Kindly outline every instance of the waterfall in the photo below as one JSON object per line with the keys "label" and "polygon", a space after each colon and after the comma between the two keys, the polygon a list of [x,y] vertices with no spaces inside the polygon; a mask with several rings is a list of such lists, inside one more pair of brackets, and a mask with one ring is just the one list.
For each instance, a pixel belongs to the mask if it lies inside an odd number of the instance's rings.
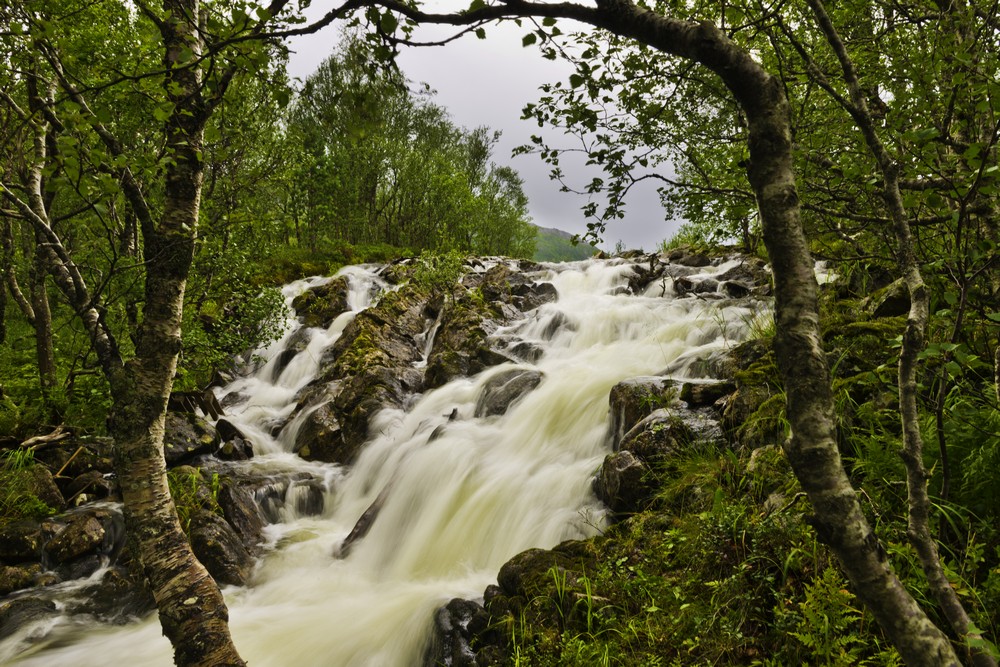
{"label": "waterfall", "polygon": [[[608,451],[608,392],[626,378],[666,373],[697,380],[695,360],[723,351],[743,337],[761,305],[721,298],[675,297],[669,285],[656,283],[640,296],[625,289],[634,268],[625,261],[590,260],[566,265],[547,265],[531,278],[552,283],[559,296],[493,335],[513,344],[527,344],[541,351],[535,363],[507,363],[416,396],[406,409],[384,409],[370,422],[370,440],[350,468],[302,461],[290,451],[296,424],[286,424],[278,440],[272,433],[293,411],[296,395],[316,375],[323,353],[383,284],[372,268],[352,267],[341,272],[350,280],[350,308],[327,328],[304,332],[293,325],[282,339],[256,352],[262,360],[255,371],[219,391],[230,419],[251,438],[257,457],[240,465],[259,472],[304,473],[323,482],[323,509],[301,510],[303,489],[291,485],[276,522],[267,527],[267,547],[249,586],[224,588],[235,643],[247,663],[261,667],[291,665],[406,667],[418,664],[429,637],[433,611],[454,597],[479,598],[507,559],[526,549],[595,535],[605,523],[605,510],[591,492],[591,480]],[[126,626],[106,627],[73,617],[35,631],[44,636],[14,659],[9,639],[0,642],[0,662],[19,665],[103,666],[113,657],[136,667],[171,665],[171,650],[154,615]],[[476,403],[493,376],[517,367],[541,372],[539,385],[502,415],[476,417]],[[379,508],[366,534],[342,554],[341,544],[373,503]],[[308,341],[281,370],[277,360],[292,340]],[[290,284],[284,291],[288,301],[318,280]],[[730,267],[726,264],[687,276],[688,281],[719,273]],[[430,340],[439,322],[431,322],[425,335]]]}

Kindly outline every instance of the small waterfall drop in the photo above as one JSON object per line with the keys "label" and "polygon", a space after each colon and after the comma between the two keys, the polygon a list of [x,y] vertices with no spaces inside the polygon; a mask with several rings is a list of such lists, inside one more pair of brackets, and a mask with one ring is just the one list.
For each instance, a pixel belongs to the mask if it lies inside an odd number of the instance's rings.
{"label": "small waterfall drop", "polygon": [[[257,353],[265,363],[219,392],[229,419],[251,438],[257,457],[242,464],[255,470],[289,474],[304,473],[323,481],[323,509],[308,508],[307,492],[290,484],[267,529],[269,548],[258,564],[251,587],[225,589],[234,641],[247,663],[258,666],[410,667],[418,663],[428,638],[433,611],[454,597],[478,598],[506,560],[526,549],[594,535],[603,526],[605,510],[591,492],[591,479],[607,452],[608,393],[615,384],[627,378],[669,372],[679,377],[698,379],[687,359],[709,356],[740,340],[761,306],[730,299],[673,298],[669,285],[635,296],[626,293],[632,266],[625,262],[590,260],[573,264],[547,266],[535,279],[553,283],[559,297],[494,335],[541,350],[535,363],[498,365],[470,378],[460,378],[416,398],[406,410],[383,410],[370,422],[370,439],[351,468],[303,461],[291,452],[295,423],[285,424],[280,439],[273,435],[293,411],[296,395],[316,375],[323,353],[383,284],[372,269],[353,267],[341,272],[350,280],[349,312],[339,315],[327,329],[304,331],[293,325],[283,338]],[[171,650],[154,615],[125,627],[108,627],[66,620],[10,665],[104,666],[112,655],[136,667],[171,665]],[[542,379],[535,389],[501,415],[476,417],[476,403],[493,377],[517,367],[539,372]],[[374,516],[363,537],[342,551],[342,543],[369,510]],[[320,281],[314,279],[285,287],[287,300]],[[277,360],[292,343],[302,347],[281,370]],[[436,326],[430,322],[426,334],[430,339]],[[708,275],[726,266],[703,269]]]}

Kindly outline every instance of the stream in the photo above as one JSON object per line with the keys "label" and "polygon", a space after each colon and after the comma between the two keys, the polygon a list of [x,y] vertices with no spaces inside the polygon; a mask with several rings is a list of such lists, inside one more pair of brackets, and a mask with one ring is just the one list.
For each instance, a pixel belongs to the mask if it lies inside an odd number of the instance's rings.
{"label": "stream", "polygon": [[[674,295],[670,280],[653,282],[642,295],[631,295],[625,287],[634,268],[624,260],[592,260],[544,266],[530,278],[552,283],[559,296],[494,335],[531,344],[542,352],[535,363],[506,363],[411,398],[405,410],[385,409],[370,422],[369,440],[351,467],[304,461],[291,452],[296,426],[293,422],[274,439],[271,425],[291,415],[297,393],[315,377],[324,352],[384,285],[373,267],[348,267],[351,312],[342,314],[326,329],[314,331],[307,347],[278,372],[277,359],[300,325],[293,317],[283,338],[258,351],[257,370],[216,391],[220,399],[235,392],[247,398],[226,409],[227,417],[251,439],[256,457],[246,462],[219,463],[263,475],[301,473],[322,481],[323,509],[307,511],[297,495],[309,490],[292,484],[266,531],[266,545],[249,586],[224,588],[234,641],[244,659],[256,667],[296,665],[407,667],[417,666],[431,637],[433,612],[454,597],[478,599],[506,561],[523,550],[593,536],[606,524],[606,510],[592,492],[592,478],[609,452],[608,397],[612,386],[629,377],[665,374],[695,382],[703,361],[743,339],[763,308],[753,301]],[[125,625],[107,626],[79,617],[62,617],[0,641],[0,663],[21,666],[103,667],[113,661],[136,667],[171,665],[171,649],[154,615]],[[502,415],[476,418],[476,403],[491,376],[521,366],[542,372],[542,382]],[[340,545],[367,508],[380,497],[384,502],[368,533],[339,558]],[[696,282],[735,266],[730,262],[695,270],[687,279]],[[283,288],[288,304],[300,292],[324,279],[308,279]],[[426,346],[429,350],[435,328],[428,327]]]}

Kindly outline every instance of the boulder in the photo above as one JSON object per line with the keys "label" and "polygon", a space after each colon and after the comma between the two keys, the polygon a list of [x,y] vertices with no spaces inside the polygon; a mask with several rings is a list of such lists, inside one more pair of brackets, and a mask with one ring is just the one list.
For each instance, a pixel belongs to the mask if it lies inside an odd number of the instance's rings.
{"label": "boulder", "polygon": [[98,517],[88,513],[78,513],[70,516],[68,521],[45,546],[45,551],[53,562],[60,564],[100,551],[105,542],[106,531],[102,522]]}
{"label": "boulder", "polygon": [[198,509],[191,515],[190,536],[192,548],[197,558],[206,568],[219,585],[244,585],[248,582],[254,566],[254,559],[232,527],[221,517],[211,512]]}
{"label": "boulder", "polygon": [[612,510],[617,513],[630,513],[639,511],[647,505],[656,487],[649,478],[649,467],[631,452],[623,450],[608,455],[594,481],[594,493]]}
{"label": "boulder", "polygon": [[456,598],[435,612],[433,638],[424,655],[423,667],[475,667],[478,663],[473,645],[480,636],[488,630],[490,623],[490,616],[479,602]]}
{"label": "boulder", "polygon": [[27,467],[24,471],[24,477],[27,482],[26,490],[46,505],[54,510],[59,511],[66,507],[66,502],[55,481],[51,472],[43,465],[36,464]]}
{"label": "boulder", "polygon": [[223,418],[218,420],[215,426],[217,432],[222,443],[215,454],[219,459],[232,461],[244,461],[253,458],[254,454],[252,444],[240,429],[227,419]]}
{"label": "boulder", "polygon": [[656,376],[643,376],[622,381],[613,387],[609,396],[610,418],[610,431],[609,436],[613,450],[618,451],[622,437],[641,420],[658,409],[668,407],[675,403],[677,395],[677,383],[672,379]]}
{"label": "boulder", "polygon": [[62,483],[62,479],[72,479],[82,474],[92,471],[108,474],[113,473],[114,468],[112,458],[113,442],[106,438],[93,438],[86,441],[74,441],[61,444],[57,447],[50,447],[37,450],[34,455],[35,460],[42,463],[52,471],[61,471],[58,483]]}
{"label": "boulder", "polygon": [[0,597],[4,596],[14,591],[34,586],[38,577],[42,574],[43,569],[41,565],[37,563],[30,563],[30,564],[7,566],[0,565]]}
{"label": "boulder", "polygon": [[227,478],[221,482],[217,498],[218,503],[225,519],[235,531],[248,551],[254,552],[263,540],[263,529],[266,524],[266,519],[261,509],[250,492],[234,480]]}
{"label": "boulder", "polygon": [[55,602],[31,597],[16,597],[6,601],[0,600],[0,638],[11,636],[17,631],[30,623],[55,616],[59,613],[56,606]]}
{"label": "boulder", "polygon": [[721,381],[706,383],[695,383],[687,382],[682,385],[679,398],[687,403],[689,407],[701,407],[713,405],[721,398],[735,391],[737,385],[730,381]]}
{"label": "boulder", "polygon": [[629,452],[644,462],[651,462],[665,458],[683,449],[692,439],[692,433],[682,418],[664,409],[658,409],[640,421],[622,437],[619,447],[620,451]]}
{"label": "boulder", "polygon": [[191,460],[198,456],[212,454],[217,450],[220,443],[219,435],[215,428],[203,418],[192,413],[168,412],[166,419],[166,429],[164,439],[164,452],[167,464],[172,467]]}
{"label": "boulder", "polygon": [[135,618],[142,617],[155,610],[155,601],[142,576],[133,573],[121,565],[112,565],[105,573],[98,584],[88,589],[87,599],[75,610],[76,613],[89,614],[105,622],[121,623]]}
{"label": "boulder", "polygon": [[866,307],[875,318],[883,318],[894,317],[908,314],[910,306],[910,298],[908,289],[903,279],[899,279],[874,294],[865,301]]}
{"label": "boulder", "polygon": [[0,561],[9,564],[14,564],[37,561],[41,555],[42,547],[47,538],[41,526],[37,521],[27,520],[21,520],[0,527]]}
{"label": "boulder", "polygon": [[688,294],[714,294],[718,292],[719,287],[719,283],[715,278],[709,277],[705,277],[697,280],[691,277],[679,277],[674,280],[674,290],[677,296],[682,296]]}
{"label": "boulder", "polygon": [[304,416],[293,446],[293,451],[304,459],[332,463],[349,463],[353,458],[357,450],[347,445],[341,435],[341,427],[337,419],[334,402],[330,401],[320,405]]}
{"label": "boulder", "polygon": [[347,300],[349,282],[346,277],[339,277],[320,285],[309,289],[293,299],[292,306],[300,320],[308,327],[328,327],[338,315],[351,310]]}
{"label": "boulder", "polygon": [[476,404],[475,411],[475,417],[485,417],[505,414],[513,403],[517,401],[536,387],[542,380],[542,373],[532,369],[524,369],[514,368],[494,375],[486,382]]}
{"label": "boulder", "polygon": [[521,316],[521,307],[534,307],[525,296],[519,296],[518,292],[528,293],[533,289],[545,289],[548,295],[545,300],[553,300],[556,295],[553,287],[541,288],[544,283],[528,288],[525,276],[513,272],[506,264],[497,264],[477,278],[478,284],[451,302],[446,302],[440,326],[429,356],[424,381],[428,388],[438,387],[455,378],[474,375],[487,368],[512,360],[493,348],[489,338],[498,328]]}
{"label": "boulder", "polygon": [[69,482],[66,488],[67,496],[72,504],[78,505],[90,501],[112,497],[118,495],[118,489],[114,476],[95,470],[91,470],[75,477]]}
{"label": "boulder", "polygon": [[215,454],[217,458],[227,461],[246,461],[252,459],[254,455],[252,443],[241,438],[235,438],[223,442]]}
{"label": "boulder", "polygon": [[673,249],[667,253],[668,260],[672,263],[690,267],[703,267],[711,265],[711,258],[704,253],[685,247]]}

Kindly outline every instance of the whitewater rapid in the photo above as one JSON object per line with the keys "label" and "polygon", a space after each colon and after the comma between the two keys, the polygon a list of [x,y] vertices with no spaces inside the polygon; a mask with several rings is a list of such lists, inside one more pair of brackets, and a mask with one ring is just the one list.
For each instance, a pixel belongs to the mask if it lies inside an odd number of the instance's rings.
{"label": "whitewater rapid", "polygon": [[[239,465],[259,473],[302,472],[322,480],[325,503],[321,514],[302,515],[293,501],[283,504],[279,521],[266,527],[267,545],[249,586],[224,588],[234,640],[243,658],[253,666],[410,667],[419,663],[431,635],[433,611],[454,597],[479,598],[507,560],[523,550],[596,535],[605,524],[605,509],[592,493],[591,480],[608,451],[608,392],[626,378],[670,372],[677,378],[691,379],[695,360],[720,353],[743,338],[762,307],[743,301],[675,296],[669,284],[652,284],[645,295],[631,295],[625,288],[633,270],[628,262],[594,260],[546,267],[530,277],[553,284],[559,296],[495,335],[529,343],[543,352],[535,363],[504,364],[414,397],[406,410],[384,410],[370,422],[370,439],[351,468],[304,461],[291,452],[295,426],[286,427],[280,440],[270,436],[273,424],[291,415],[296,394],[315,377],[323,354],[378,291],[387,288],[373,267],[349,267],[340,273],[349,279],[351,312],[341,315],[328,328],[314,331],[307,347],[278,374],[274,364],[299,325],[292,317],[285,337],[256,352],[263,361],[256,370],[217,392],[221,398],[234,393],[248,397],[227,410],[227,417],[251,439],[257,457]],[[13,665],[103,667],[113,659],[135,667],[171,665],[171,650],[154,615],[123,626],[105,626],[77,617],[61,617],[33,634],[0,641],[0,662]],[[476,419],[475,404],[491,377],[512,367],[541,371],[542,382],[504,415]],[[369,532],[342,558],[335,557],[342,541],[380,493],[385,501]],[[312,278],[285,287],[286,301],[321,281]],[[700,270],[708,277],[732,267],[729,263]]]}

